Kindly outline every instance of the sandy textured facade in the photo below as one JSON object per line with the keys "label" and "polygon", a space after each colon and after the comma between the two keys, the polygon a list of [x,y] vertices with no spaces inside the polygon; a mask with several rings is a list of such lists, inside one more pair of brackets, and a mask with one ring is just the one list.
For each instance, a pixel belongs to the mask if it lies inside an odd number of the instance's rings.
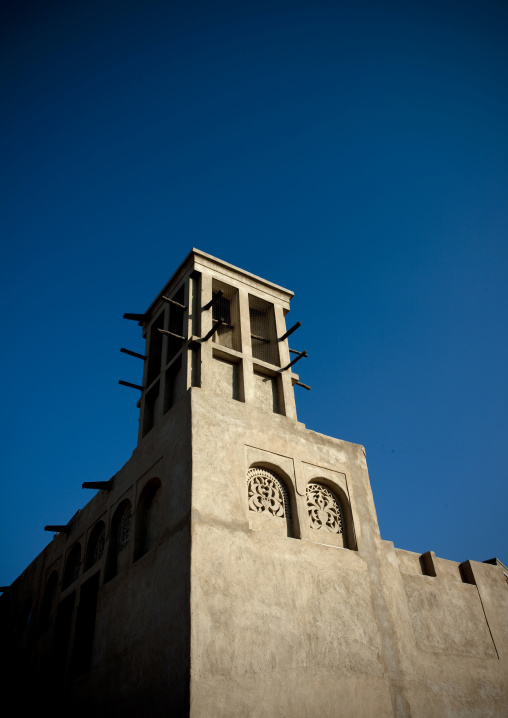
{"label": "sandy textured facade", "polygon": [[195,718],[434,717],[508,716],[508,574],[501,562],[454,562],[398,549],[380,536],[363,447],[313,432],[297,421],[294,397],[298,354],[289,351],[286,318],[292,293],[194,249],[144,315],[137,317],[148,340],[140,405],[139,443],[130,460],[63,529],[3,595],[1,600],[4,701],[11,691],[18,701],[51,706],[55,715],[190,716]]}

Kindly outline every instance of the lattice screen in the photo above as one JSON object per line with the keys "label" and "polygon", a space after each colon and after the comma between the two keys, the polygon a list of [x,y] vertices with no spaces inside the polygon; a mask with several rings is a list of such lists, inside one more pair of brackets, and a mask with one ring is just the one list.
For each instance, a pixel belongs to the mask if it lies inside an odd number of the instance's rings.
{"label": "lattice screen", "polygon": [[252,351],[253,357],[274,365],[280,366],[275,323],[274,308],[272,304],[252,295],[249,295],[249,307],[251,330]]}
{"label": "lattice screen", "polygon": [[[186,335],[184,328],[184,309],[173,304],[169,304],[166,310],[169,314],[168,330],[180,336]],[[167,336],[167,353],[166,362],[168,363],[181,349],[183,344],[182,340],[171,336]],[[182,286],[171,298],[183,305],[184,302],[184,287]]]}
{"label": "lattice screen", "polygon": [[214,327],[220,318],[223,322],[219,329],[213,336],[213,341],[223,346],[239,351],[241,351],[241,346],[239,326],[238,295],[238,291],[234,288],[213,280],[212,291],[212,297],[215,298],[221,289],[223,295],[214,303],[212,316]]}

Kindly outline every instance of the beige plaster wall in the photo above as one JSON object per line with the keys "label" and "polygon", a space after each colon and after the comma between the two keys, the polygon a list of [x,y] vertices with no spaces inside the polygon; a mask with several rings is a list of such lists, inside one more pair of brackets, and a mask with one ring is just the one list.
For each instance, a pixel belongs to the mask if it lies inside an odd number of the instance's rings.
{"label": "beige plaster wall", "polygon": [[[386,716],[508,716],[507,663],[501,658],[500,646],[506,646],[506,610],[503,591],[508,593],[500,567],[471,563],[479,577],[477,583],[466,583],[457,563],[431,557],[437,576],[423,575],[420,555],[396,549],[390,542],[381,541],[362,447],[311,432],[301,424],[201,389],[192,393],[193,457],[191,607],[191,716],[239,716],[331,716],[371,717]],[[354,551],[315,543],[309,526],[304,492],[308,482],[318,478],[350,501]],[[246,473],[252,464],[273,470],[287,483],[293,517],[291,536],[269,528],[270,519],[248,511]]]}
{"label": "beige plaster wall", "polygon": [[387,606],[392,617],[404,688],[411,716],[421,718],[444,715],[459,718],[466,716],[495,716],[500,718],[508,714],[508,673],[506,659],[502,657],[502,648],[508,645],[503,627],[508,616],[508,591],[501,567],[470,562],[472,583],[464,581],[455,562],[436,559],[436,577],[422,575],[418,554],[393,548],[392,542],[382,541],[384,557],[381,563]]}
{"label": "beige plaster wall", "polygon": [[[50,704],[54,712],[74,716],[191,716],[200,718],[256,716],[271,718],[410,716],[414,718],[506,716],[508,712],[508,586],[501,566],[471,562],[460,565],[428,554],[427,561],[437,575],[423,575],[421,555],[398,549],[380,537],[363,448],[307,430],[301,423],[207,389],[191,389],[141,442],[126,465],[115,475],[112,492],[99,492],[73,519],[69,535],[58,534],[1,599],[3,697],[14,696],[20,709],[32,710]],[[99,569],[101,575],[91,672],[75,681],[51,666],[51,632],[38,629],[45,582],[54,569],[59,572],[58,602],[75,592],[78,607],[81,585]],[[134,561],[134,533],[117,576],[103,582],[109,541],[99,564],[81,572],[76,582],[62,590],[61,580],[67,555],[80,541],[83,559],[89,535],[98,519],[109,527],[115,508],[127,497],[134,508],[132,532],[141,491],[155,476],[162,482],[152,537],[156,544],[142,557]],[[350,550],[317,542],[309,526],[305,486],[319,479],[349,505],[345,535]],[[276,472],[287,486],[291,511],[290,531],[248,510],[246,472],[250,466],[262,466]],[[27,596],[32,598],[31,615],[22,625]]]}
{"label": "beige plaster wall", "polygon": [[[238,716],[393,715],[390,689],[386,677],[368,566],[360,551],[315,544],[311,539],[305,496],[307,482],[318,477],[351,497],[354,536],[361,547],[364,527],[378,537],[377,523],[362,448],[307,431],[302,424],[200,391],[192,393],[193,456],[191,615],[191,716]],[[270,468],[285,480],[292,501],[293,539],[266,528],[247,507],[246,471],[252,463]]]}

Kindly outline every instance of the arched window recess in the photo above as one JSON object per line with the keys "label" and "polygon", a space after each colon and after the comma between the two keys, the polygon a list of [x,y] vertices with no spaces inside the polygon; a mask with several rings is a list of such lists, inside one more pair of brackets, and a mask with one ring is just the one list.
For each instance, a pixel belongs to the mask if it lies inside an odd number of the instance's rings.
{"label": "arched window recess", "polygon": [[317,543],[344,548],[355,549],[356,547],[350,506],[346,496],[335,487],[331,487],[318,479],[311,482],[307,485],[306,494],[310,536],[311,540]]}

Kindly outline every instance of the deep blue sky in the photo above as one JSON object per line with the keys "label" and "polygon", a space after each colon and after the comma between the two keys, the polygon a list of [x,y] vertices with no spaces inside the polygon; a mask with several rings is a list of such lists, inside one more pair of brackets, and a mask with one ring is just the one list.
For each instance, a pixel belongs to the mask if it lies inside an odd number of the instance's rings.
{"label": "deep blue sky", "polygon": [[189,2],[20,2],[5,4],[1,27],[1,200],[2,274],[0,283],[4,344],[1,356],[3,465],[0,584],[9,584],[52,537],[42,529],[46,523],[65,523],[92,496],[80,488],[82,481],[109,479],[131,455],[137,432],[136,392],[117,385],[118,378],[140,382],[140,362],[119,353],[120,345],[143,350],[138,325],[121,320],[124,311],[144,311],[192,245],[295,291],[290,320],[304,323],[292,345],[310,353],[300,364],[300,379],[313,387],[296,395],[300,418],[310,429],[365,445],[382,536],[399,547],[455,560],[499,558],[507,564],[508,302],[508,85],[508,5],[504,2]]}

